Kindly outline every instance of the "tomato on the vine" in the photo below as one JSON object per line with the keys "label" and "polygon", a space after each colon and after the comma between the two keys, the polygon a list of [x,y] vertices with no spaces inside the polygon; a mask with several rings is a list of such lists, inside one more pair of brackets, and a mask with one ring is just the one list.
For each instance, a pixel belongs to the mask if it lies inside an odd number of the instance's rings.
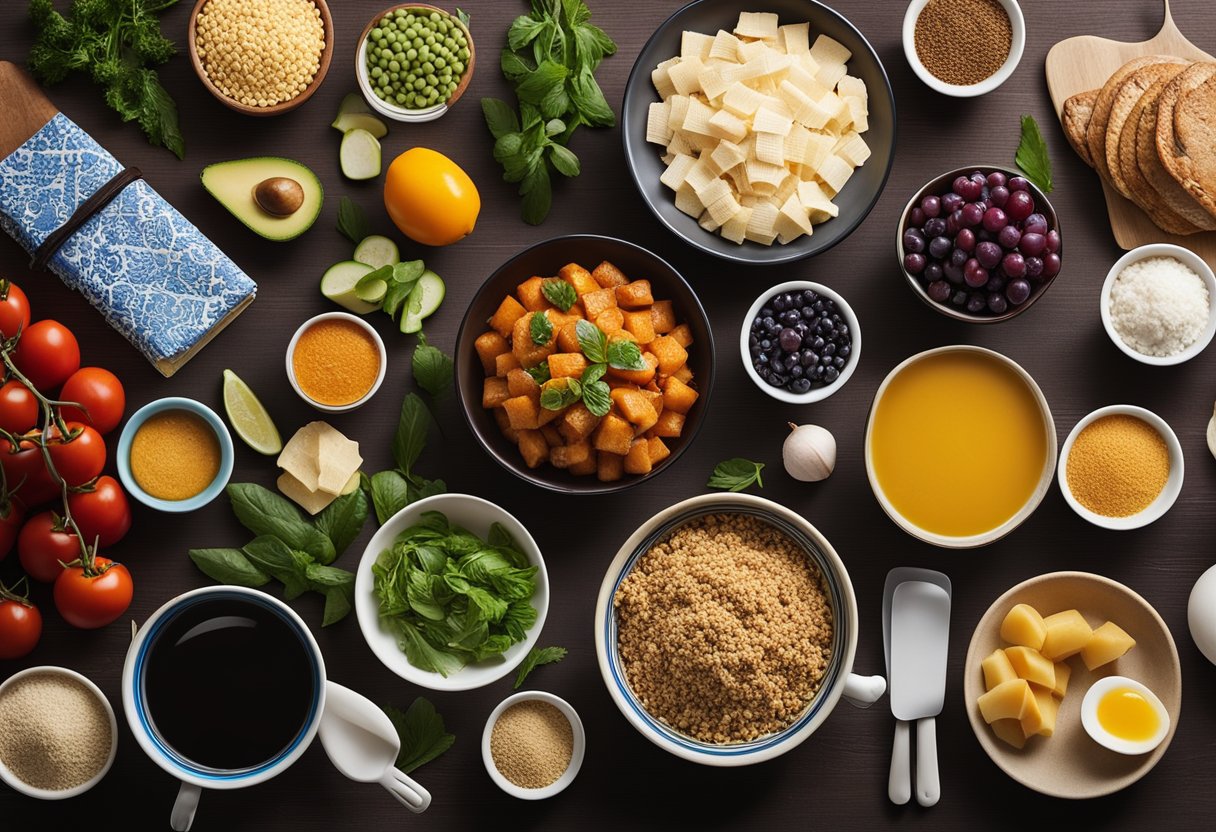
{"label": "tomato on the vine", "polygon": [[10,338],[29,327],[31,319],[30,305],[27,297],[23,290],[15,284],[6,280],[0,280],[0,333],[5,339]]}
{"label": "tomato on the vine", "polygon": [[22,333],[12,357],[17,367],[44,396],[61,385],[80,368],[80,352],[77,340],[69,329],[56,321],[47,319],[31,324]]}
{"label": "tomato on the vine", "polygon": [[13,379],[0,386],[0,428],[10,433],[23,433],[36,425],[39,414],[39,403],[33,393],[20,381]]}
{"label": "tomato on the vine", "polygon": [[93,546],[95,539],[99,546],[108,548],[118,542],[129,531],[132,520],[130,507],[124,491],[114,478],[108,475],[98,478],[91,491],[74,492],[69,495],[68,503],[71,514],[87,543]]}
{"label": "tomato on the vine", "polygon": [[0,498],[0,562],[4,559],[13,548],[25,517],[25,513],[20,504],[11,499],[7,494]]}
{"label": "tomato on the vine", "polygon": [[67,422],[68,435],[66,441],[62,438],[58,426],[51,426],[45,433],[52,462],[61,479],[71,486],[83,485],[101,474],[106,460],[106,449],[104,440],[95,428],[76,422]]}
{"label": "tomato on the vine", "polygon": [[[96,367],[84,367],[73,373],[63,385],[59,398],[64,401],[80,403],[84,409],[68,406],[61,407],[61,412],[64,419],[88,424],[104,435],[113,430],[121,421],[125,407],[125,391],[119,379],[110,371]],[[0,388],[0,397],[4,389]]]}
{"label": "tomato on the vine", "polygon": [[6,440],[0,447],[0,461],[9,490],[28,508],[50,501],[61,493],[61,489],[50,475],[45,463],[42,450],[37,444],[39,433],[28,433],[21,439],[18,449],[14,450]]}
{"label": "tomato on the vine", "polygon": [[42,620],[38,609],[30,603],[26,597],[17,595],[0,584],[0,660],[21,658],[31,652],[39,640],[42,629]]}
{"label": "tomato on the vine", "polygon": [[132,579],[126,567],[102,556],[96,556],[90,565],[76,565],[63,570],[54,585],[53,595],[56,606],[62,617],[70,624],[82,629],[100,628],[114,621],[126,611],[130,604],[133,593]]}
{"label": "tomato on the vine", "polygon": [[81,555],[80,539],[63,528],[61,519],[51,511],[45,511],[30,517],[21,529],[17,541],[18,557],[24,570],[34,580],[46,583],[55,582],[64,570],[62,565],[79,559]]}

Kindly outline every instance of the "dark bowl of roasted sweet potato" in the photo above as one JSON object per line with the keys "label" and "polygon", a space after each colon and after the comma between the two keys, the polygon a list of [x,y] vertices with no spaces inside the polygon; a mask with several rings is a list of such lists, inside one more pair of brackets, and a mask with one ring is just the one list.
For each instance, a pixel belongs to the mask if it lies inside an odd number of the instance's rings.
{"label": "dark bowl of roasted sweet potato", "polygon": [[715,361],[712,334],[705,311],[690,286],[672,266],[654,254],[632,243],[600,235],[570,235],[547,240],[521,251],[496,270],[476,293],[458,333],[455,359],[457,392],[466,421],[487,452],[502,466],[524,480],[547,489],[571,493],[604,493],[622,490],[670,467],[695,438],[713,386]]}

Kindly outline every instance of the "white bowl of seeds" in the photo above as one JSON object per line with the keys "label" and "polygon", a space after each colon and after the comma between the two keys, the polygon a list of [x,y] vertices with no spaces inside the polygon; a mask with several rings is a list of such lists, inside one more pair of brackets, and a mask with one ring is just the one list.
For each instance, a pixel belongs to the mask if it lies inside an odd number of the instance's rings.
{"label": "white bowl of seeds", "polygon": [[489,714],[482,738],[482,756],[487,771],[496,785],[509,795],[526,800],[538,800],[556,795],[569,786],[581,767],[585,751],[585,732],[577,712],[564,699],[543,691],[524,691],[506,698]]}
{"label": "white bowl of seeds", "polygon": [[117,752],[117,721],[112,707],[102,691],[90,680],[77,672],[57,666],[38,666],[17,673],[0,684],[0,779],[22,794],[47,801],[74,797],[89,790],[102,779],[111,767]]}

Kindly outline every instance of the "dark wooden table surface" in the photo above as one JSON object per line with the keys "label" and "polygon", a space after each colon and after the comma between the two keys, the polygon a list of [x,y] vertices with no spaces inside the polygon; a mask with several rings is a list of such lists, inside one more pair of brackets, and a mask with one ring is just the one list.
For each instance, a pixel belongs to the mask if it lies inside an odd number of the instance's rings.
{"label": "dark wooden table surface", "polygon": [[[688,826],[720,828],[1011,828],[1049,820],[1089,827],[1141,829],[1163,822],[1208,827],[1215,814],[1216,671],[1194,647],[1185,624],[1188,590],[1212,560],[1216,469],[1203,440],[1215,388],[1216,349],[1178,368],[1150,368],[1127,359],[1109,342],[1098,319],[1098,288],[1118,252],[1109,230],[1096,176],[1071,153],[1052,115],[1043,77],[1044,54],[1058,39],[1087,32],[1131,41],[1149,38],[1160,25],[1160,2],[1024,2],[1028,43],[1019,69],[999,90],[979,100],[951,100],[928,91],[908,69],[899,40],[904,3],[843,0],[835,3],[875,45],[895,86],[900,143],[887,190],[866,222],[845,242],[817,259],[775,269],[740,267],[699,255],[653,221],[627,176],[618,130],[580,130],[573,143],[583,175],[557,188],[553,214],[540,228],[522,224],[513,187],[500,181],[478,105],[480,96],[508,94],[495,62],[509,22],[526,3],[464,0],[482,54],[472,89],[452,113],[434,124],[394,127],[383,142],[387,160],[415,144],[440,148],[465,168],[479,185],[483,206],[476,232],[464,242],[424,256],[448,284],[448,299],[427,327],[433,341],[449,351],[464,310],[477,286],[502,261],[528,244],[566,232],[600,232],[635,241],[671,260],[697,289],[712,319],[721,359],[713,408],[695,445],[670,472],[618,496],[596,498],[559,497],[521,486],[476,446],[450,400],[441,406],[445,436],[428,447],[421,470],[503,505],[527,523],[545,554],[554,592],[542,643],[568,646],[569,658],[532,676],[527,685],[563,695],[580,711],[589,747],[581,775],[566,793],[537,804],[510,799],[493,786],[481,763],[480,734],[490,709],[511,691],[510,679],[466,693],[433,693],[409,686],[380,665],[364,644],[353,617],[322,631],[316,598],[292,603],[313,626],[332,678],[383,702],[404,706],[421,693],[431,698],[458,739],[451,751],[416,774],[435,796],[425,816],[413,817],[378,788],[344,780],[315,745],[291,770],[259,788],[204,795],[195,829],[466,829],[485,824],[559,829]],[[862,613],[856,671],[882,673],[881,592],[887,570],[901,564],[943,569],[955,582],[950,671],[939,736],[943,797],[937,808],[895,807],[885,799],[892,721],[885,701],[867,712],[843,704],[808,742],[775,762],[738,770],[702,768],[663,753],[630,728],[608,697],[595,661],[591,618],[603,572],[623,539],[654,511],[700,492],[714,463],[735,455],[767,462],[764,495],[802,512],[831,539],[851,571]],[[338,34],[335,60],[322,90],[299,110],[270,120],[238,116],[210,98],[181,54],[160,72],[179,107],[188,152],[184,162],[146,144],[136,126],[121,124],[88,81],[77,77],[50,92],[55,103],[126,164],[139,164],[150,182],[258,281],[258,301],[174,378],[164,380],[82,300],[49,275],[30,275],[21,249],[0,239],[0,272],[28,290],[36,318],[55,317],[79,335],[85,363],[114,369],[126,384],[129,412],[155,397],[186,394],[219,408],[221,370],[231,366],[261,395],[285,436],[317,415],[291,392],[281,364],[285,344],[301,320],[331,308],[316,289],[322,265],[349,257],[350,244],[333,229],[339,195],[359,200],[385,230],[378,183],[348,183],[337,170],[338,134],[328,127],[341,97],[353,89],[353,40],[381,2],[331,2]],[[919,350],[952,343],[984,344],[1016,359],[1037,379],[1052,406],[1060,439],[1090,409],[1122,401],[1145,406],[1164,416],[1183,441],[1187,483],[1170,514],[1146,529],[1121,533],[1098,530],[1072,513],[1054,486],[1038,510],[1015,534],[988,548],[960,553],[936,549],[907,537],[882,514],[865,481],[861,427],[877,385],[894,364]],[[965,649],[980,614],[1009,585],[1060,568],[1090,570],[1121,580],[1150,600],[1171,628],[1181,656],[1185,694],[1178,734],[1160,764],[1143,781],[1115,796],[1080,804],[1040,797],[1010,780],[986,758],[967,723],[960,678]],[[1065,242],[1065,269],[1047,298],[1015,321],[989,328],[954,324],[913,299],[894,265],[892,246],[898,211],[911,191],[940,171],[977,162],[1011,164],[1023,112],[1036,116],[1050,146]],[[821,280],[845,294],[866,330],[864,358],[851,382],[828,401],[808,407],[781,406],[751,386],[734,349],[741,316],[760,291],[791,276]],[[208,162],[261,154],[298,158],[322,177],[328,198],[320,221],[299,240],[281,245],[257,239],[202,190],[197,173]],[[138,749],[120,714],[119,757],[104,783],[85,797],[42,804],[0,787],[3,828],[165,828],[177,785]],[[179,592],[210,583],[185,556],[188,547],[239,545],[247,538],[221,500],[189,516],[160,514],[136,505],[134,529],[111,553],[129,565],[137,590],[128,617],[140,621]],[[46,625],[40,647],[25,660],[0,664],[0,678],[33,664],[64,664],[93,678],[119,707],[119,679],[130,632],[125,620],[100,631],[75,631],[59,619],[44,587],[37,590]],[[359,442],[369,471],[389,466],[389,445],[402,395],[412,386],[407,365],[412,342],[374,316],[390,349],[390,375],[373,403],[331,421]],[[679,3],[593,0],[594,18],[621,46],[599,72],[608,100],[617,108],[632,61],[651,32]],[[836,473],[822,485],[795,483],[781,470],[780,449],[787,420],[819,423],[834,432],[840,449]],[[23,62],[33,35],[20,0],[0,4],[0,57]],[[1175,0],[1174,18],[1201,48],[1216,52],[1216,26],[1207,0]],[[238,443],[234,480],[273,484],[274,466]],[[997,425],[948,428],[925,442],[1000,442]],[[183,44],[190,2],[164,14],[164,31]],[[354,567],[372,523],[338,565]]]}

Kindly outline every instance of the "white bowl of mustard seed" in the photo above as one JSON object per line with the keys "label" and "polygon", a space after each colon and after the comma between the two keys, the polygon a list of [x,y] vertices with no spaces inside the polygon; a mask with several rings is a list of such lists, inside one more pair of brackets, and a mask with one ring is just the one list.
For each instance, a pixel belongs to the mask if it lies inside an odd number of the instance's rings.
{"label": "white bowl of mustard seed", "polygon": [[483,732],[481,750],[487,772],[495,784],[510,796],[526,800],[540,800],[556,795],[572,783],[582,765],[586,743],[583,725],[576,711],[564,699],[543,691],[522,691],[506,698],[490,714]]}
{"label": "white bowl of mustard seed", "polygon": [[[654,744],[677,756],[699,764],[724,767],[750,765],[782,755],[803,742],[824,722],[842,696],[863,707],[876,701],[887,689],[882,676],[861,677],[851,673],[858,639],[857,603],[845,565],[825,537],[797,513],[763,498],[737,492],[693,497],[659,512],[625,540],[604,577],[595,612],[597,662],[611,697],[629,723]],[[776,690],[770,680],[778,676],[786,681]]]}
{"label": "white bowl of mustard seed", "polygon": [[[911,0],[903,21],[902,38],[905,55],[914,73],[932,90],[953,97],[976,97],[995,90],[1013,74],[1023,54],[1026,36],[1025,21],[1017,0]],[[986,42],[975,42],[975,38],[986,38]]]}

